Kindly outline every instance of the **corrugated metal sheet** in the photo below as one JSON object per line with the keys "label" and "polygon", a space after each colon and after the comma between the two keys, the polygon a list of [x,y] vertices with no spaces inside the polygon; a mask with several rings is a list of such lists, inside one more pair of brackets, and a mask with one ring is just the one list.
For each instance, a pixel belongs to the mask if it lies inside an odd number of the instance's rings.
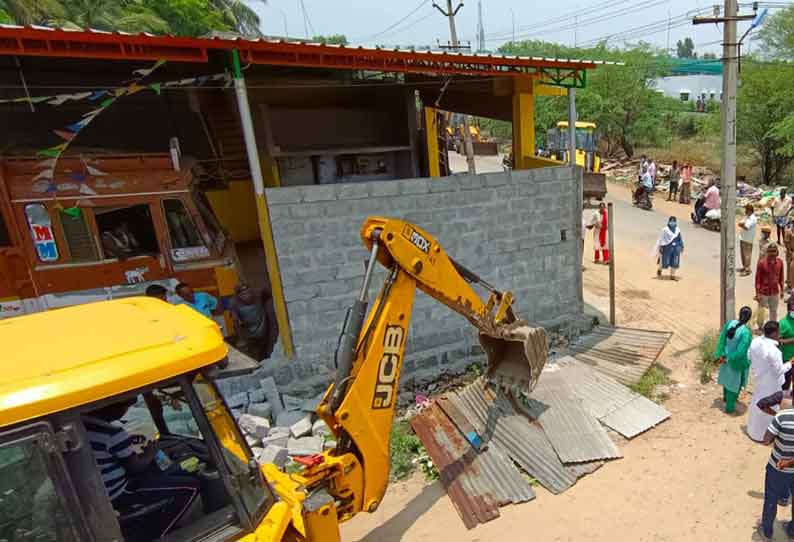
{"label": "corrugated metal sheet", "polygon": [[413,48],[327,44],[294,38],[267,37],[255,38],[238,35],[232,32],[217,32],[210,36],[196,38],[166,35],[156,35],[144,32],[133,33],[120,31],[112,32],[94,29],[78,29],[66,27],[53,27],[33,25],[23,26],[8,24],[0,24],[0,30],[5,31],[1,35],[16,38],[29,37],[30,31],[35,31],[42,35],[51,34],[65,34],[76,39],[81,36],[98,37],[116,41],[136,38],[136,44],[150,40],[156,45],[171,44],[175,47],[201,46],[207,49],[241,48],[245,46],[268,45],[278,45],[293,47],[284,53],[294,52],[295,45],[316,55],[324,51],[382,52],[407,53],[418,55],[425,58],[438,57],[454,57],[469,58],[483,62],[504,59],[524,62],[528,64],[541,63],[547,65],[560,64],[560,67],[568,67],[572,64],[589,66],[610,65],[623,66],[623,62],[583,59],[537,57],[451,51],[417,50]]}
{"label": "corrugated metal sheet", "polygon": [[524,405],[529,415],[539,422],[557,454],[563,463],[578,463],[623,457],[621,453],[597,419],[585,409],[571,387],[564,379],[560,371],[545,371],[536,387]]}
{"label": "corrugated metal sheet", "polygon": [[656,403],[638,394],[588,365],[569,357],[564,357],[547,366],[547,372],[559,371],[562,377],[568,384],[587,410],[604,424],[627,438],[632,438],[662,422],[671,416],[668,411]]}
{"label": "corrugated metal sheet", "polygon": [[576,482],[578,474],[563,465],[541,427],[516,412],[512,404],[503,396],[495,397],[491,390],[486,390],[482,381],[478,381],[457,393],[448,395],[448,399],[462,412],[476,429],[485,443],[489,445],[496,443],[513,461],[550,491],[556,494],[563,492]]}
{"label": "corrugated metal sheet", "polygon": [[441,481],[466,527],[470,529],[477,525],[499,517],[499,506],[510,503],[527,502],[535,497],[534,492],[515,467],[497,447],[491,447],[479,453],[472,448],[459,431],[438,405],[433,404],[412,419],[411,424],[439,471]]}
{"label": "corrugated metal sheet", "polygon": [[570,353],[578,360],[590,365],[627,386],[638,382],[648,369],[656,360],[673,335],[669,332],[652,331],[618,327],[598,326],[590,333],[582,336],[569,346]]}

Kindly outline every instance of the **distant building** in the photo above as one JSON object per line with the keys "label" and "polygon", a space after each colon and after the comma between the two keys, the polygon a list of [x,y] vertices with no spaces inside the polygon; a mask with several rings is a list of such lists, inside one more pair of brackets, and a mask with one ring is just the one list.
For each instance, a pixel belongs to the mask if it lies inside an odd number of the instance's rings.
{"label": "distant building", "polygon": [[712,100],[721,101],[722,95],[722,75],[698,74],[690,75],[675,75],[654,80],[654,88],[658,91],[666,96],[688,102],[697,102],[699,97],[704,101]]}

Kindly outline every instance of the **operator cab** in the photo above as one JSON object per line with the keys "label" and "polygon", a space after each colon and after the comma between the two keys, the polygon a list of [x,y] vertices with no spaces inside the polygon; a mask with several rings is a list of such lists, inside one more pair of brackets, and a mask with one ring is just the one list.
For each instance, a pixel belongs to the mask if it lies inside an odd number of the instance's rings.
{"label": "operator cab", "polygon": [[0,539],[11,542],[154,541],[235,540],[256,530],[276,499],[212,379],[227,351],[217,325],[190,309],[147,298],[128,299],[84,305],[0,321],[0,342],[13,345],[4,375],[0,375]]}

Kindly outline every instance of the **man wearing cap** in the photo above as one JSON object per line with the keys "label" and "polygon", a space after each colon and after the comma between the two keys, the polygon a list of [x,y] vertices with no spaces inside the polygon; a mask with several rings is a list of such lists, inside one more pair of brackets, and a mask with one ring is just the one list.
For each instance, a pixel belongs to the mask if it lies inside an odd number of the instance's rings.
{"label": "man wearing cap", "polygon": [[759,241],[759,258],[763,258],[767,251],[768,246],[774,242],[771,238],[771,234],[772,230],[770,226],[764,225],[761,229],[761,233]]}
{"label": "man wearing cap", "polygon": [[778,257],[778,246],[773,243],[768,246],[765,258],[759,258],[756,269],[755,284],[755,299],[758,303],[757,319],[758,329],[762,329],[766,320],[766,308],[770,313],[770,321],[777,322],[777,314],[779,299],[783,299],[784,291],[783,263]]}

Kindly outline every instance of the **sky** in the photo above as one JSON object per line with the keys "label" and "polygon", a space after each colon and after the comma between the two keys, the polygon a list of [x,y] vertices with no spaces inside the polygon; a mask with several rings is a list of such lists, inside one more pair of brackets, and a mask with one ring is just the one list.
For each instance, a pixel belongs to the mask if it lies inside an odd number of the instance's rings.
{"label": "sky", "polygon": [[[720,52],[721,27],[714,25],[693,26],[690,21],[694,10],[702,9],[704,14],[711,15],[712,5],[721,1],[711,0],[481,0],[487,49],[495,50],[503,43],[512,39],[514,20],[517,39],[541,39],[569,45],[587,45],[611,36],[609,45],[622,45],[626,41],[635,42],[641,39],[663,49],[668,48],[668,20],[670,24],[669,45],[674,53],[677,40],[690,37],[694,40],[697,52]],[[448,20],[432,7],[432,0],[266,0],[244,0],[260,14],[263,33],[270,35],[301,37],[344,33],[351,43],[369,45],[436,45],[438,39],[444,45],[449,39]],[[466,0],[456,19],[459,37],[476,47],[478,0]],[[304,18],[301,3],[304,7],[309,19]],[[644,25],[651,25],[649,29],[637,28]],[[741,23],[741,32],[748,23]],[[445,4],[447,0],[435,0]]]}

